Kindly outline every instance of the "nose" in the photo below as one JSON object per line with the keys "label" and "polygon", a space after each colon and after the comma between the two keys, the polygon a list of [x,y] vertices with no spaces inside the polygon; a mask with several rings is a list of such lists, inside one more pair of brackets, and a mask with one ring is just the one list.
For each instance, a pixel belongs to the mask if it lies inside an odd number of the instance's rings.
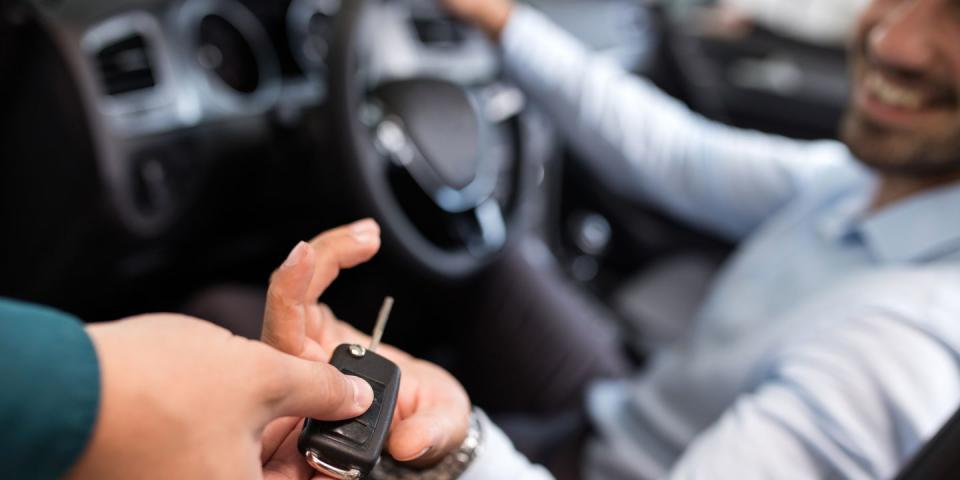
{"label": "nose", "polygon": [[927,33],[934,29],[935,11],[931,0],[906,0],[900,2],[885,13],[869,34],[866,47],[868,56],[871,60],[902,70],[915,72],[925,70],[934,60],[934,52]]}

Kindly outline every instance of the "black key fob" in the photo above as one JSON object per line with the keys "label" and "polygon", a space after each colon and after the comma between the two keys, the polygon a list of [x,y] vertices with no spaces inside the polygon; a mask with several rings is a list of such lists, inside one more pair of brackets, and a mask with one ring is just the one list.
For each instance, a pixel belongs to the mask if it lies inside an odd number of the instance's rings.
{"label": "black key fob", "polygon": [[333,422],[307,419],[298,440],[298,448],[313,468],[335,478],[353,480],[365,477],[375,466],[379,460],[392,419],[397,398],[400,380],[400,370],[393,362],[360,345],[341,344],[334,352],[330,363],[344,373],[365,379],[373,389],[374,399],[370,408],[361,416],[347,420]]}

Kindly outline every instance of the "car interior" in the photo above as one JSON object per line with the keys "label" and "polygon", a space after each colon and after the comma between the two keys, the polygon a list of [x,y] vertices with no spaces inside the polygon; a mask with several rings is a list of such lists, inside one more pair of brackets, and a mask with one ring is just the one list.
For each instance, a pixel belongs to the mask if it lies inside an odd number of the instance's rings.
{"label": "car interior", "polygon": [[[447,16],[432,0],[0,0],[0,273],[0,295],[54,306],[92,322],[152,311],[180,311],[201,316],[249,337],[258,336],[263,294],[271,272],[297,241],[362,217],[375,217],[383,228],[383,251],[371,262],[343,273],[323,298],[342,319],[368,331],[385,294],[398,300],[384,340],[458,373],[470,362],[459,347],[484,320],[480,313],[498,298],[497,269],[523,255],[540,255],[530,268],[541,268],[603,310],[623,338],[622,347],[640,367],[649,351],[683,333],[721,260],[735,247],[606,188],[585,158],[580,158],[502,70],[497,49],[484,35]],[[533,0],[529,1],[596,50],[652,81],[699,113],[728,124],[802,138],[832,138],[848,98],[844,50],[808,44],[758,26],[735,38],[704,29],[698,13],[710,2],[618,0]],[[496,392],[460,376],[476,403],[500,414]]]}

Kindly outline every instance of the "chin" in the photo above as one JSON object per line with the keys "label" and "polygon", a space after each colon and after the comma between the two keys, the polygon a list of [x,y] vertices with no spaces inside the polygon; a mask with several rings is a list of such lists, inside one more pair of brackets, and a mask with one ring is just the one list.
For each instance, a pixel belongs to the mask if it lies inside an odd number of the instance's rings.
{"label": "chin", "polygon": [[878,173],[919,178],[932,178],[960,174],[960,131],[955,135],[921,138],[918,135],[890,129],[870,120],[852,109],[846,115],[841,126],[841,138],[858,161]]}

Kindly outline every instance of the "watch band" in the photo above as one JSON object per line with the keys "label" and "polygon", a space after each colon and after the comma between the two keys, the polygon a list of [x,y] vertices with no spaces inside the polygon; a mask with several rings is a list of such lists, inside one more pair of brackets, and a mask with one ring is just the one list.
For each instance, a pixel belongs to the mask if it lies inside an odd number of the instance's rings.
{"label": "watch band", "polygon": [[371,478],[378,480],[454,480],[460,477],[478,455],[482,447],[482,432],[481,425],[476,412],[471,415],[469,429],[466,437],[459,447],[441,460],[437,465],[424,469],[417,469],[400,464],[387,455],[384,455],[371,474]]}

